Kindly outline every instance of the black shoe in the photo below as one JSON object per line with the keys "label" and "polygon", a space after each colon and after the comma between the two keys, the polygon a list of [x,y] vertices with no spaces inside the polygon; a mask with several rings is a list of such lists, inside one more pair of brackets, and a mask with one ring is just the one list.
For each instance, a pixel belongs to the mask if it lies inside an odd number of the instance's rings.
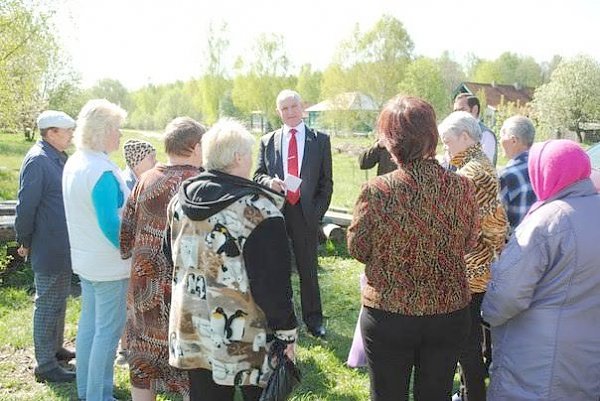
{"label": "black shoe", "polygon": [[308,332],[313,336],[317,338],[324,338],[326,334],[326,332],[325,328],[321,325],[316,325],[318,326],[308,326]]}
{"label": "black shoe", "polygon": [[73,359],[74,359],[76,355],[75,352],[69,350],[65,348],[60,348],[56,353],[56,357],[58,361],[68,362]]}
{"label": "black shoe", "polygon": [[41,373],[36,372],[34,373],[36,381],[41,382],[61,383],[68,382],[74,382],[76,377],[75,372],[71,372],[64,369],[60,367],[57,367],[49,371]]}

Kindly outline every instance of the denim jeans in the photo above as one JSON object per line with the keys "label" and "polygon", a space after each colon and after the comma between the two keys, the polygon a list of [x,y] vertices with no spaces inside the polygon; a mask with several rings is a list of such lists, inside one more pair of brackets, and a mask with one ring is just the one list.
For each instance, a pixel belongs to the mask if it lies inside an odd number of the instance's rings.
{"label": "denim jeans", "polygon": [[102,401],[113,400],[113,384],[114,362],[117,345],[124,328],[126,317],[126,295],[128,287],[129,279],[110,281],[91,281],[81,278],[82,297],[81,314],[79,322],[76,344],[77,363],[76,374],[78,397],[87,401]]}

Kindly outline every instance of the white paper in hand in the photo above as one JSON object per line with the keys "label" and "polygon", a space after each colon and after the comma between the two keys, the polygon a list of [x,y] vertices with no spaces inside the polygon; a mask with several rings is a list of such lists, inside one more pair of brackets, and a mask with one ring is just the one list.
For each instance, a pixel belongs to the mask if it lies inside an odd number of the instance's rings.
{"label": "white paper in hand", "polygon": [[302,180],[300,178],[290,174],[288,174],[285,179],[284,182],[286,186],[287,190],[294,192],[298,190],[301,184]]}

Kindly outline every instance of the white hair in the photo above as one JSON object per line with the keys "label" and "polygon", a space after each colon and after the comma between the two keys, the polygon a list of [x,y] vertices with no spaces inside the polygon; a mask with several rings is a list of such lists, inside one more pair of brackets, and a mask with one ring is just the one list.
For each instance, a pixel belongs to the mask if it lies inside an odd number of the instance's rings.
{"label": "white hair", "polygon": [[501,131],[505,131],[509,134],[517,138],[520,142],[528,147],[531,147],[534,141],[535,137],[535,128],[531,120],[524,116],[516,115],[509,118],[504,122],[502,126]]}
{"label": "white hair", "polygon": [[235,120],[231,119],[221,119],[207,132],[202,136],[201,144],[202,152],[203,167],[207,170],[227,171],[234,166],[235,155],[246,155],[251,153],[254,142],[254,138],[242,124]]}
{"label": "white hair", "polygon": [[299,102],[301,102],[301,97],[298,92],[288,89],[283,89],[278,95],[276,99],[276,103],[277,109],[280,109],[280,106],[283,101],[287,99],[292,98],[298,101]]}
{"label": "white hair", "polygon": [[74,137],[74,141],[77,148],[98,151],[106,151],[106,139],[111,131],[119,128],[127,116],[127,112],[119,106],[110,102],[105,99],[94,99],[87,102],[83,107],[78,115]]}
{"label": "white hair", "polygon": [[438,130],[441,136],[448,135],[457,136],[464,132],[466,132],[470,138],[476,142],[480,142],[482,133],[478,120],[474,118],[471,114],[465,111],[456,111],[447,116],[438,127]]}

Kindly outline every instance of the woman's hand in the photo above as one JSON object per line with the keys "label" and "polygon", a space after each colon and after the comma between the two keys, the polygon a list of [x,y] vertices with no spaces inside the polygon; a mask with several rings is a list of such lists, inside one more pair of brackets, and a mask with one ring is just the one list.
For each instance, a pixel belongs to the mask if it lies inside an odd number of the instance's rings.
{"label": "woman's hand", "polygon": [[296,343],[294,342],[287,344],[287,345],[284,351],[284,353],[291,361],[295,362],[296,347]]}

